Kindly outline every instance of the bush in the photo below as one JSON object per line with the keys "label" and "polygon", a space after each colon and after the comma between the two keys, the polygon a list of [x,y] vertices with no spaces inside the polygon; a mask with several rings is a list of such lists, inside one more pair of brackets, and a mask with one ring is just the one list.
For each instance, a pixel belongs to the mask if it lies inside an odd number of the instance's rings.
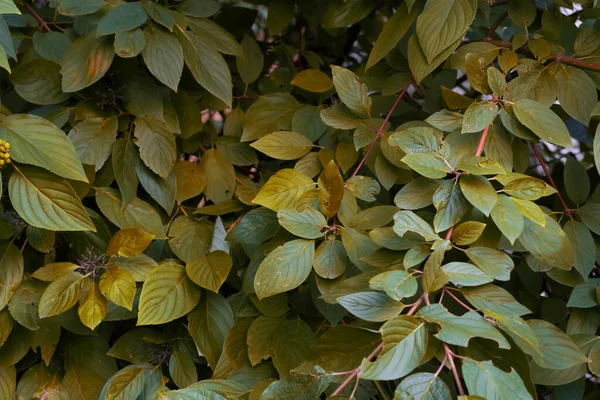
{"label": "bush", "polygon": [[0,399],[122,400],[327,399],[599,399],[600,339],[600,237],[600,133],[595,133],[600,113],[600,24],[596,1],[546,0],[249,0],[245,2],[209,0],[0,0],[0,92]]}

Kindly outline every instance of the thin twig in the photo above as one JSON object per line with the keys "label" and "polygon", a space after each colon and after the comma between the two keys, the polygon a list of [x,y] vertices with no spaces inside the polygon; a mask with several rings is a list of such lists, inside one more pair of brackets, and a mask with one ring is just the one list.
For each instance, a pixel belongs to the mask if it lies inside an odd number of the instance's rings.
{"label": "thin twig", "polygon": [[388,400],[388,398],[383,390],[383,389],[378,381],[373,381],[373,382],[375,385],[383,400]]}
{"label": "thin twig", "polygon": [[458,374],[458,371],[454,363],[453,354],[450,350],[448,345],[445,343],[443,343],[445,352],[449,362],[459,394],[462,396],[465,394],[460,378]]}
{"label": "thin twig", "polygon": [[547,166],[535,144],[531,142],[531,146],[535,155],[547,178],[551,185],[556,191],[557,196],[563,207],[568,216],[573,220],[573,215],[570,209],[566,203],[562,195],[559,191],[557,186],[553,179]]}
{"label": "thin twig", "polygon": [[492,24],[483,39],[484,40],[491,38],[493,34],[500,25],[508,16],[508,11],[505,11],[504,13],[500,15],[498,19]]}
{"label": "thin twig", "polygon": [[352,177],[356,176],[365,162],[377,141],[381,136],[392,114],[398,105],[400,101],[404,96],[411,85],[414,81],[413,76],[411,78],[402,91],[389,111],[379,129],[378,130],[376,135],[362,159],[352,175]]}
{"label": "thin twig", "polygon": [[456,296],[452,293],[445,287],[443,287],[443,292],[448,294],[451,297],[458,303],[463,307],[469,311],[475,311],[475,310],[462,301]]}
{"label": "thin twig", "polygon": [[40,25],[39,29],[42,30],[42,28],[45,28],[49,33],[51,30],[47,23],[33,8],[33,7],[24,1],[23,4],[32,15],[34,18]]}
{"label": "thin twig", "polygon": [[483,153],[484,148],[486,139],[488,135],[490,126],[488,124],[483,130],[482,135],[479,141],[478,146],[475,153],[475,156],[478,157]]}

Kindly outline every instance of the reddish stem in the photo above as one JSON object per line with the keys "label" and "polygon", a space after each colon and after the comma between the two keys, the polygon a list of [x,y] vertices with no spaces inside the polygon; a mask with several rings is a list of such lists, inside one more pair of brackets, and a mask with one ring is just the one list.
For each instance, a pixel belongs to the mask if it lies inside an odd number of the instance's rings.
{"label": "reddish stem", "polygon": [[489,132],[489,127],[491,126],[487,125],[483,130],[482,135],[479,141],[475,154],[475,156],[479,157],[483,153],[485,142]]}
{"label": "reddish stem", "polygon": [[455,226],[452,226],[447,232],[445,238],[445,240],[449,241],[449,239],[450,241],[453,233],[454,227]]}
{"label": "reddish stem", "polygon": [[[345,387],[357,377],[361,369],[361,366],[356,367],[350,374],[342,383],[332,394],[331,397],[337,396],[342,392]],[[381,351],[384,345],[382,341],[366,358],[366,360],[370,361]],[[411,308],[406,315],[413,315],[416,311],[418,307],[426,297],[425,298],[426,294],[413,304],[412,308]]]}
{"label": "reddish stem", "polygon": [[484,40],[489,39],[500,25],[508,16],[508,11],[505,11],[504,13],[500,15],[500,16],[489,29],[483,39]]}
{"label": "reddish stem", "polygon": [[446,288],[444,286],[443,290],[445,294],[446,293],[450,296],[458,303],[463,307],[469,311],[473,311],[475,310],[462,301],[450,291]]}
{"label": "reddish stem", "polygon": [[553,179],[548,168],[548,167],[536,146],[534,143],[531,143],[531,146],[538,161],[551,185],[556,191],[557,196],[563,207],[568,216],[573,220],[573,215],[570,209],[567,205],[563,197],[559,191],[556,184]]}
{"label": "reddish stem", "polygon": [[453,353],[450,351],[449,346],[445,343],[443,343],[445,352],[449,362],[459,394],[462,396],[465,394],[460,378],[458,374],[458,371],[455,365],[453,357]]}
{"label": "reddish stem", "polygon": [[32,15],[34,18],[40,25],[39,29],[45,28],[49,33],[51,30],[47,23],[33,8],[33,7],[24,1],[23,4]]}
{"label": "reddish stem", "polygon": [[378,139],[380,138],[392,114],[398,105],[400,101],[404,96],[408,89],[414,81],[414,79],[412,76],[409,81],[404,88],[389,111],[380,127],[379,128],[376,135],[362,159],[352,175],[352,177],[357,175],[359,171],[364,164],[366,160],[373,148]]}

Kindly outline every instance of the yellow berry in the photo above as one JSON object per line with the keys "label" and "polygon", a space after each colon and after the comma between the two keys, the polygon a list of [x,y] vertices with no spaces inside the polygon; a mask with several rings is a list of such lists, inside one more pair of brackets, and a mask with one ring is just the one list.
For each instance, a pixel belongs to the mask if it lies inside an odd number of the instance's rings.
{"label": "yellow berry", "polygon": [[5,160],[0,159],[0,166],[3,166],[5,164]]}
{"label": "yellow berry", "polygon": [[9,153],[5,153],[4,155],[4,159],[9,159],[10,158],[10,154]]}
{"label": "yellow berry", "polygon": [[11,147],[11,146],[7,141],[6,143],[5,141],[4,146],[6,149],[10,149]]}
{"label": "yellow berry", "polygon": [[5,160],[6,164],[10,164],[11,163],[11,159],[7,159]]}
{"label": "yellow berry", "polygon": [[5,147],[4,147],[0,145],[0,153],[6,152],[6,151]]}

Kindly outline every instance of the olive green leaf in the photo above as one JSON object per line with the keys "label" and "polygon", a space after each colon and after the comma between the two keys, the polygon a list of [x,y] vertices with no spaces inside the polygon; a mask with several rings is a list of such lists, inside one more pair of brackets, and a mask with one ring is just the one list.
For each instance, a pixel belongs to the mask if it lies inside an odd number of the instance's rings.
{"label": "olive green leaf", "polygon": [[374,290],[382,290],[389,296],[395,300],[400,300],[405,297],[410,297],[414,295],[418,288],[418,283],[412,274],[406,272],[401,270],[397,270],[393,271],[388,271],[377,275],[369,281],[370,288]]}
{"label": "olive green leaf", "polygon": [[216,293],[227,278],[233,264],[233,261],[227,253],[221,250],[217,250],[211,252],[205,256],[201,256],[193,259],[186,264],[186,272],[190,279],[199,286],[212,291]]}
{"label": "olive green leaf", "polygon": [[594,107],[598,101],[598,97],[593,85],[593,80],[582,70],[578,68],[568,66],[564,66],[558,69],[557,79],[558,85],[558,99],[563,109],[573,118],[585,125],[589,125],[591,114]]}
{"label": "olive green leaf", "polygon": [[524,221],[523,216],[515,203],[508,197],[502,194],[499,194],[497,202],[490,214],[494,223],[506,238],[513,244],[515,241],[521,234],[524,228]]}
{"label": "olive green leaf", "polygon": [[362,117],[370,115],[372,101],[368,94],[368,89],[366,85],[360,81],[359,77],[354,73],[343,67],[332,65],[333,81],[336,91],[342,102],[345,105],[356,114]]}
{"label": "olive green leaf", "polygon": [[514,112],[518,120],[540,138],[554,144],[569,148],[571,147],[571,137],[566,127],[563,122],[554,112],[533,100],[526,99],[517,101],[513,106]]}
{"label": "olive green leaf", "polygon": [[200,161],[199,165],[206,171],[211,171],[205,175],[206,179],[206,188],[204,192],[207,197],[215,203],[220,203],[224,201],[231,200],[236,185],[235,178],[235,172],[232,163],[225,154],[217,149],[211,149],[204,154]]}
{"label": "olive green leaf", "polygon": [[138,319],[136,325],[155,325],[165,323],[176,319],[190,312],[196,305],[200,298],[200,290],[186,275],[185,267],[172,263],[164,263],[159,265],[151,271],[143,285],[140,298]]}
{"label": "olive green leaf", "polygon": [[522,400],[533,400],[532,396],[528,392],[522,379],[517,372],[513,369],[508,373],[497,367],[490,361],[479,362],[468,358],[465,358],[462,365],[465,381],[470,394],[481,398],[498,400],[506,398],[510,398]]}
{"label": "olive green leaf", "polygon": [[261,205],[275,211],[288,207],[293,207],[302,194],[316,186],[314,182],[305,175],[292,169],[282,169],[270,178],[254,199],[253,203]]}
{"label": "olive green leaf", "polygon": [[590,187],[590,181],[585,168],[577,161],[572,157],[568,157],[566,162],[563,176],[565,187],[567,194],[572,201],[578,205],[584,203],[589,195]]}
{"label": "olive green leaf", "polygon": [[394,231],[399,236],[403,237],[408,231],[413,232],[418,234],[428,241],[432,241],[440,239],[438,235],[433,230],[431,226],[414,212],[406,210],[397,212],[394,216]]}
{"label": "olive green leaf", "polygon": [[142,55],[148,69],[158,80],[176,92],[177,92],[179,82],[183,70],[184,58],[182,46],[173,34],[165,31],[158,27],[150,24],[143,31],[146,44],[143,50]]}
{"label": "olive green leaf", "polygon": [[484,272],[495,279],[505,281],[510,280],[510,274],[514,266],[513,260],[505,253],[497,250],[486,247],[472,247],[465,250],[465,253],[473,263],[479,267]]}
{"label": "olive green leaf", "polygon": [[252,147],[261,152],[273,158],[283,160],[292,160],[297,159],[307,154],[312,149],[313,145],[311,141],[303,135],[290,131],[278,131],[265,136],[261,138],[257,141],[251,144]]}
{"label": "olive green leaf", "polygon": [[12,70],[10,77],[16,91],[24,99],[35,104],[46,105],[57,104],[69,98],[70,93],[63,93],[61,84],[60,65],[52,61],[37,59],[21,64]]}
{"label": "olive green leaf", "polygon": [[491,311],[506,317],[516,317],[531,313],[531,311],[521,304],[506,290],[498,286],[491,284],[470,288],[462,289],[462,291],[468,301],[479,310]]}
{"label": "olive green leaf", "polygon": [[138,56],[143,51],[146,46],[146,38],[143,31],[140,29],[134,29],[134,30],[123,32],[118,32],[115,36],[114,46],[115,52],[119,57],[126,58],[132,58]]}
{"label": "olive green leaf", "polygon": [[321,213],[312,207],[304,207],[300,212],[293,209],[287,208],[279,210],[277,214],[278,218],[279,224],[289,231],[297,236],[307,239],[316,239],[324,236],[322,230],[327,226],[327,222]]}
{"label": "olive green leaf", "polygon": [[101,79],[105,74],[111,65],[114,57],[114,51],[112,46],[106,38],[96,38],[95,32],[91,32],[75,40],[69,47],[62,61],[61,67],[62,81],[62,91],[68,93],[76,92],[89,86]]}
{"label": "olive green leaf", "polygon": [[96,231],[91,219],[71,186],[63,179],[37,168],[23,167],[14,172],[9,181],[8,188],[11,201],[15,209],[24,220],[35,227],[55,231]]}
{"label": "olive green leaf", "polygon": [[398,379],[410,373],[417,367],[427,348],[428,336],[425,324],[415,317],[409,316],[398,316],[386,322],[380,329],[383,339],[383,348],[382,353],[375,362],[363,360],[359,374],[361,378],[373,380],[389,380]]}
{"label": "olive green leaf", "polygon": [[49,284],[44,291],[39,302],[39,314],[40,318],[45,318],[64,313],[74,306],[79,300],[84,283],[87,277],[77,272],[72,272],[67,275],[62,276]]}
{"label": "olive green leaf", "polygon": [[405,378],[397,387],[395,391],[395,398],[399,399],[410,398],[419,398],[425,400],[448,400],[452,398],[450,390],[445,382],[440,378],[434,374],[430,373],[423,372],[413,374]]}
{"label": "olive green leaf", "polygon": [[525,200],[536,200],[543,196],[545,192],[545,183],[539,179],[533,178],[521,178],[510,181],[506,184],[504,188],[504,192],[512,196]]}
{"label": "olive green leaf", "polygon": [[462,128],[461,133],[470,133],[479,132],[492,123],[498,114],[498,106],[492,102],[483,102],[481,103],[475,103],[469,106],[465,112],[462,122]]}
{"label": "olive green leaf", "polygon": [[498,201],[498,195],[486,177],[474,175],[464,175],[460,177],[459,183],[463,194],[467,200],[484,214],[488,216]]}
{"label": "olive green leaf", "polygon": [[145,23],[148,17],[142,3],[133,2],[135,3],[124,3],[117,6],[111,10],[99,21],[96,33],[98,37],[101,36],[113,34],[124,31],[129,31],[138,27]]}
{"label": "olive green leaf", "polygon": [[565,270],[570,270],[575,263],[575,253],[571,244],[567,236],[558,223],[548,216],[545,216],[545,226],[541,226],[526,218],[523,232],[519,238],[521,243],[534,257],[550,266]]}
{"label": "olive green leaf", "polygon": [[99,118],[93,118],[87,119],[76,125],[70,132],[68,136],[72,143],[79,158],[83,164],[94,165],[97,172],[101,168],[111,155],[111,148],[117,137],[118,121],[118,117],[112,117],[107,119]]}
{"label": "olive green leaf", "polygon": [[11,299],[17,290],[22,280],[24,271],[24,260],[18,248],[11,243],[3,243],[0,247],[0,310],[4,309]]}
{"label": "olive green leaf", "polygon": [[131,311],[133,306],[134,300],[136,293],[136,283],[134,279],[134,275],[127,269],[117,266],[111,266],[101,275],[99,283],[99,289],[104,297],[114,303]]}
{"label": "olive green leaf", "polygon": [[384,293],[368,291],[364,291],[345,295],[337,298],[337,302],[354,315],[364,320],[374,322],[383,322],[398,315],[405,307],[403,303],[392,299]]}
{"label": "olive green leaf", "polygon": [[244,36],[241,42],[243,57],[240,56],[236,57],[236,65],[242,79],[246,84],[250,84],[258,79],[258,78],[262,72],[264,64],[264,54],[254,38],[249,35],[244,35]]}
{"label": "olive green leaf", "polygon": [[310,92],[319,93],[326,92],[333,88],[333,81],[324,73],[318,70],[310,69],[299,72],[290,83],[301,88]]}
{"label": "olive green leaf", "polygon": [[456,285],[467,286],[479,286],[493,281],[494,279],[477,267],[475,265],[463,262],[451,262],[442,266],[443,272],[448,276],[448,280]]}
{"label": "olive green leaf", "polygon": [[456,244],[461,245],[468,245],[476,241],[480,237],[484,230],[487,224],[475,221],[468,221],[463,223],[462,223],[455,228],[452,234],[452,239]]}

